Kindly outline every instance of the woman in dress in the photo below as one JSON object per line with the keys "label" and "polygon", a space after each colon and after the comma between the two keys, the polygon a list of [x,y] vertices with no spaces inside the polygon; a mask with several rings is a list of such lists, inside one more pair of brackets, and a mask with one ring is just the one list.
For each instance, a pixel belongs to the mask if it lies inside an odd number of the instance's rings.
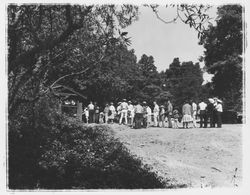
{"label": "woman in dress", "polygon": [[148,105],[147,107],[147,126],[149,127],[151,125],[152,117],[152,111],[150,107]]}
{"label": "woman in dress", "polygon": [[156,128],[159,124],[158,125],[159,115],[159,107],[156,101],[155,100],[153,104],[154,104],[153,114],[154,120],[154,125]]}
{"label": "woman in dress", "polygon": [[108,119],[109,119],[108,115],[109,111],[109,104],[106,104],[105,108],[104,109],[104,120],[106,124],[108,123]]}
{"label": "woman in dress", "polygon": [[185,101],[185,103],[182,108],[182,112],[183,116],[182,120],[183,124],[183,128],[189,128],[188,125],[191,121],[192,123],[192,106],[187,102],[189,101]]}
{"label": "woman in dress", "polygon": [[163,105],[160,106],[159,117],[159,126],[161,127],[165,127],[165,109]]}
{"label": "woman in dress", "polygon": [[109,114],[108,119],[109,117],[110,123],[112,123],[113,124],[116,111],[114,106],[113,103],[114,102],[111,102],[109,108]]}

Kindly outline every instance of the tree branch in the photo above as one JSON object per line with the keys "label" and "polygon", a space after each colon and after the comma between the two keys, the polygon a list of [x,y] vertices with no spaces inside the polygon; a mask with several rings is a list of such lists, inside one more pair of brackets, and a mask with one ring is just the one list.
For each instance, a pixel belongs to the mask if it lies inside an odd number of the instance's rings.
{"label": "tree branch", "polygon": [[[75,31],[75,30],[79,29],[83,26],[82,22],[77,23],[79,24],[74,24],[73,21],[70,8],[71,9],[70,5],[65,8],[66,10],[66,19],[68,24],[66,30],[61,33],[58,37],[53,40],[49,39],[42,42],[37,46],[34,47],[28,51],[21,54],[14,59],[10,59],[9,66],[9,70],[7,71],[11,72],[15,67],[17,65],[25,63],[26,60],[38,53],[44,50],[48,50],[51,49],[61,43],[68,39],[68,37],[72,35]],[[83,17],[85,16],[91,11],[91,7],[88,7],[84,12],[85,15]]]}
{"label": "tree branch", "polygon": [[[67,74],[59,78],[54,82],[51,84],[49,88],[53,88],[54,85],[60,81],[68,77],[82,74],[89,70],[91,68],[89,67],[81,71],[80,72]],[[101,62],[105,56],[103,55],[100,59],[100,60],[93,64],[93,66]],[[46,92],[48,90],[47,88]]]}
{"label": "tree branch", "polygon": [[179,17],[179,15],[177,12],[176,18],[175,16],[172,20],[168,21],[164,20],[163,18],[159,16],[158,12],[155,8],[154,6],[150,5],[150,6],[155,14],[157,18],[166,24],[174,23]]}

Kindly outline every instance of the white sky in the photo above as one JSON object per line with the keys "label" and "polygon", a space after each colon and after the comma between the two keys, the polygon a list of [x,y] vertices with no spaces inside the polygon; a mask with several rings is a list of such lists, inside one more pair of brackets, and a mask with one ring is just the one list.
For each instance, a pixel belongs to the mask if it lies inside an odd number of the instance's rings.
{"label": "white sky", "polygon": [[[139,20],[133,23],[124,30],[128,32],[128,36],[131,37],[132,43],[130,49],[134,48],[138,61],[143,54],[150,55],[154,57],[156,67],[158,71],[166,70],[172,62],[175,57],[179,57],[181,62],[185,61],[189,61],[198,62],[198,58],[203,55],[204,47],[198,44],[197,31],[186,24],[179,20],[178,19],[176,23],[166,24],[159,20],[153,12],[151,8],[142,6],[139,7]],[[176,12],[174,8],[169,8],[161,7],[159,11],[159,15],[163,18],[167,20],[172,20],[176,16],[175,14]],[[208,12],[212,17],[216,17],[216,7],[214,7]],[[211,78],[205,74],[204,77],[205,80]],[[200,63],[201,67],[204,65]]]}

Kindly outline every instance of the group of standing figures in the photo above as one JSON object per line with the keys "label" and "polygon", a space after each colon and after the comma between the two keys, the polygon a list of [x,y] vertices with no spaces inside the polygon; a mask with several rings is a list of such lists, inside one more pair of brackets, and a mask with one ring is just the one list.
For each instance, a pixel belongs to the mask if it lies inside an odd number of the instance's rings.
{"label": "group of standing figures", "polygon": [[87,123],[108,123],[112,124],[115,122],[119,122],[119,124],[123,124],[128,125],[136,129],[142,128],[146,128],[150,126],[160,127],[177,128],[181,127],[180,123],[182,123],[182,127],[185,128],[198,127],[196,122],[200,122],[200,128],[204,128],[208,127],[208,121],[211,127],[215,127],[217,123],[217,127],[220,128],[222,124],[221,115],[222,111],[222,101],[217,98],[209,98],[207,102],[202,100],[198,104],[193,101],[185,101],[180,113],[178,109],[174,108],[170,100],[169,99],[165,105],[158,105],[156,101],[153,102],[153,109],[151,109],[149,105],[145,101],[141,102],[137,101],[133,102],[123,99],[121,103],[119,101],[116,108],[113,103],[107,104],[101,112],[99,106],[95,103],[91,102],[84,110],[84,118]]}

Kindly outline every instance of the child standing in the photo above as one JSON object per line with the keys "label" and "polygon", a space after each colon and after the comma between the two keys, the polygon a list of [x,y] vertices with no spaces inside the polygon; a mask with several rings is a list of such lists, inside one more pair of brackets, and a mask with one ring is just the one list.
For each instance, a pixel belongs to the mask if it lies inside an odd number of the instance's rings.
{"label": "child standing", "polygon": [[173,114],[174,119],[173,128],[177,128],[176,129],[180,127],[178,125],[179,113],[177,109],[174,109]]}
{"label": "child standing", "polygon": [[102,112],[100,112],[99,117],[99,123],[102,124],[104,123],[104,113]]}
{"label": "child standing", "polygon": [[89,121],[89,111],[88,107],[85,107],[84,109],[84,113],[86,121],[87,125]]}

